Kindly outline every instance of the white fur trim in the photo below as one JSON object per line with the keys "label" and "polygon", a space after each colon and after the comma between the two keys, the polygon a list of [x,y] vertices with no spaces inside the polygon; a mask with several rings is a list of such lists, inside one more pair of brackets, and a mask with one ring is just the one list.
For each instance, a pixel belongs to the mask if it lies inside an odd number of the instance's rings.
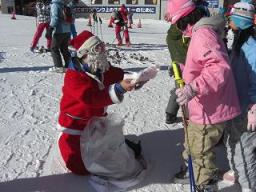
{"label": "white fur trim", "polygon": [[60,151],[59,145],[58,144],[59,140],[63,133],[60,133],[57,138],[56,142],[53,147],[54,149],[54,154],[55,152],[53,160],[54,161],[52,166],[52,170],[56,170],[56,168],[58,169],[57,172],[57,174],[62,174],[71,172],[71,171],[67,169],[65,161],[64,161]]}
{"label": "white fur trim", "polygon": [[64,127],[59,124],[57,124],[57,130],[62,132],[65,133],[72,135],[81,135],[82,133],[82,131],[78,130],[76,130]]}
{"label": "white fur trim", "polygon": [[121,103],[122,100],[119,100],[119,99],[115,91],[114,87],[115,85],[114,84],[110,86],[109,89],[109,93],[110,97],[114,104],[115,103]]}
{"label": "white fur trim", "polygon": [[98,82],[98,86],[100,90],[103,90],[105,87],[103,83],[99,80],[97,76],[90,73],[86,72],[86,74]]}
{"label": "white fur trim", "polygon": [[124,74],[124,78],[122,79],[137,79],[139,74],[137,72],[134,72],[130,73],[126,73]]}
{"label": "white fur trim", "polygon": [[85,41],[77,51],[77,56],[78,58],[82,58],[82,56],[94,46],[102,42],[97,36],[93,36],[91,37]]}

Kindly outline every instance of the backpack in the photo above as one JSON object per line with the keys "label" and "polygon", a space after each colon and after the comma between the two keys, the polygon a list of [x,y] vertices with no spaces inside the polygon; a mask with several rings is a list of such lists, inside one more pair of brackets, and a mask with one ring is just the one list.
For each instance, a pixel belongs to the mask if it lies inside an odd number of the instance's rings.
{"label": "backpack", "polygon": [[117,11],[114,16],[115,20],[119,20],[120,21],[116,23],[117,25],[124,26],[125,24],[124,20],[120,12],[118,11]]}
{"label": "backpack", "polygon": [[72,23],[73,19],[72,15],[72,11],[71,7],[70,7],[66,5],[64,5],[63,10],[63,18],[66,23]]}

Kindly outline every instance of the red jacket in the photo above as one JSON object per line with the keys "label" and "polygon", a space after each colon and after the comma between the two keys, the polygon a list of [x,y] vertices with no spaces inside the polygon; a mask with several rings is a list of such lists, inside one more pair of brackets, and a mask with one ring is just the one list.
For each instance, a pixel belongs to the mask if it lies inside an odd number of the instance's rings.
{"label": "red jacket", "polygon": [[106,107],[111,104],[120,102],[114,90],[114,84],[122,80],[124,74],[122,69],[111,66],[109,70],[104,73],[103,84],[98,79],[94,77],[90,74],[80,70],[80,72],[70,69],[67,70],[64,80],[64,85],[62,89],[63,95],[60,104],[60,111],[58,123],[58,128],[62,131],[69,134],[74,135],[80,135],[82,130],[86,127],[88,121],[94,116],[107,116]]}

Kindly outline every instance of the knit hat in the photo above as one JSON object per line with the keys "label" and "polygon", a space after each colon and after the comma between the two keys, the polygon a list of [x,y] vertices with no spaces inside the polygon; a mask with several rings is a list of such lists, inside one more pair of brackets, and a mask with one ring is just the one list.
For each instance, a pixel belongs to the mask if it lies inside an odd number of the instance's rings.
{"label": "knit hat", "polygon": [[248,28],[253,25],[253,21],[254,17],[255,9],[253,5],[242,0],[243,1],[234,4],[233,8],[232,8],[230,13],[231,15],[231,19],[234,23],[236,27],[243,30]]}
{"label": "knit hat", "polygon": [[169,13],[170,20],[172,24],[174,24],[181,18],[188,15],[190,13],[196,8],[196,6],[192,0],[168,0],[167,9],[167,11],[165,12]]}
{"label": "knit hat", "polygon": [[119,9],[119,11],[124,12],[126,8],[124,4],[122,4]]}
{"label": "knit hat", "polygon": [[103,42],[96,36],[95,36],[90,32],[85,30],[82,32],[77,36],[70,41],[70,45],[74,48],[76,49],[77,55],[78,58],[82,58],[84,54],[88,53],[89,51],[97,45]]}

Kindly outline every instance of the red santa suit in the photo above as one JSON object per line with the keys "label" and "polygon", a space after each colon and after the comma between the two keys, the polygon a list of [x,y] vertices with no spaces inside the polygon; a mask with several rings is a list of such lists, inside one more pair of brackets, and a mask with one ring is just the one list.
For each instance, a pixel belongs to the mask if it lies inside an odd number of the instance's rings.
{"label": "red santa suit", "polygon": [[[60,112],[58,122],[58,128],[62,133],[58,141],[59,149],[67,168],[76,174],[83,175],[88,174],[81,157],[80,146],[80,136],[83,130],[85,129],[88,122],[92,117],[99,116],[106,116],[107,114],[106,110],[108,105],[121,102],[114,89],[114,85],[123,79],[124,74],[122,69],[110,66],[109,70],[102,74],[102,80],[101,82],[97,76],[82,70],[78,70],[72,67],[67,70],[64,80],[64,85],[62,89],[63,95],[60,104]],[[79,35],[73,40],[81,38]]]}

